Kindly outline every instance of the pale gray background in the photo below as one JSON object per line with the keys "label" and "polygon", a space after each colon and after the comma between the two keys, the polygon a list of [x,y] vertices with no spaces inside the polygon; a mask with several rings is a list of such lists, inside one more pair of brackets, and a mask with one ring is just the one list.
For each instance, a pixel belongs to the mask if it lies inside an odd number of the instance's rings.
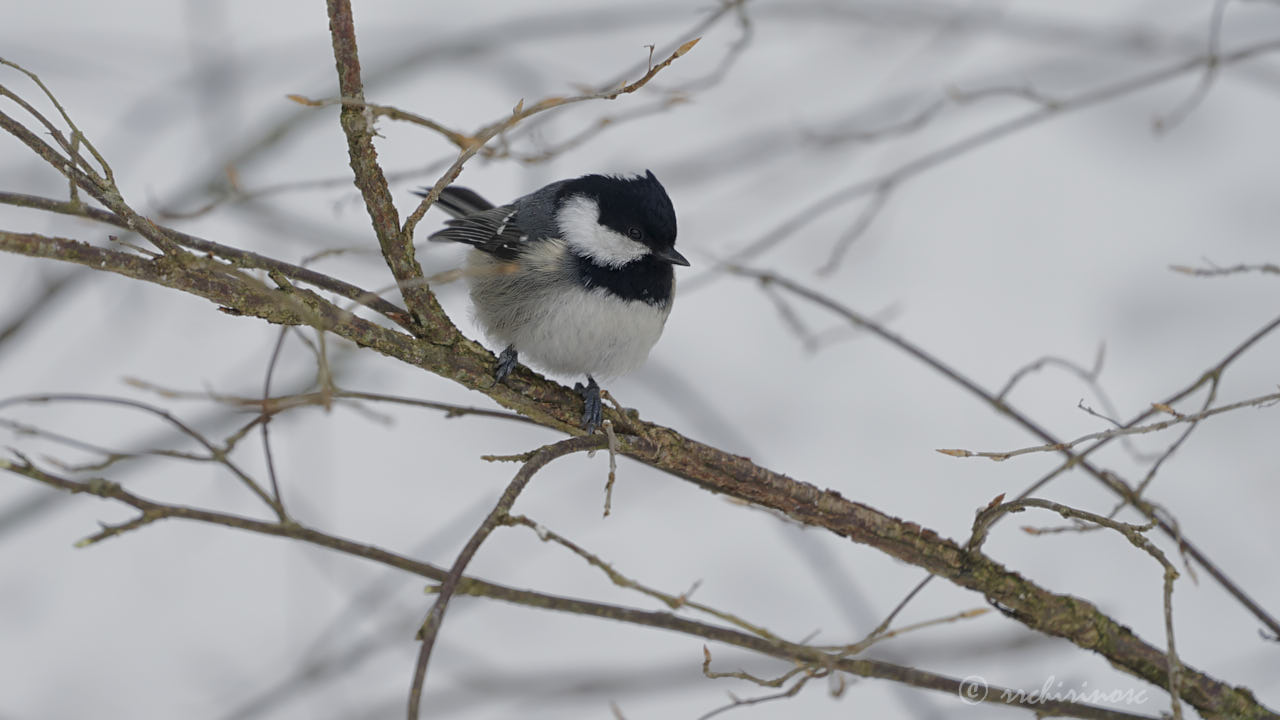
{"label": "pale gray background", "polygon": [[[1015,494],[1058,462],[1044,453],[1001,463],[943,457],[934,448],[1015,449],[1035,440],[931,370],[863,333],[808,353],[754,282],[704,273],[813,200],[1034,108],[1012,96],[945,108],[927,128],[886,143],[822,145],[824,133],[892,127],[955,90],[1026,86],[1060,99],[1197,56],[1207,46],[1210,2],[782,3],[749,4],[753,39],[722,82],[663,114],[635,119],[544,165],[471,162],[461,180],[499,200],[581,172],[653,170],[669,188],[680,217],[679,247],[693,262],[666,332],[645,368],[608,388],[649,419],[962,540],[976,510],[999,493]],[[1105,342],[1103,384],[1125,419],[1191,382],[1280,309],[1275,276],[1198,279],[1170,272],[1169,264],[1276,262],[1280,68],[1273,57],[1223,69],[1201,106],[1170,134],[1154,135],[1151,121],[1183,103],[1200,79],[1194,72],[1091,109],[1065,113],[908,180],[831,276],[814,274],[862,205],[844,206],[753,261],[887,321],[889,327],[994,391],[1020,366],[1048,353],[1088,365]],[[13,475],[0,484],[0,718],[374,718],[401,717],[423,612],[422,581],[296,543],[172,520],[80,551],[72,542],[131,514],[102,500],[62,497]],[[336,109],[304,110],[283,96],[337,94],[326,18],[319,2],[14,2],[0,25],[0,55],[37,71],[112,163],[126,197],[143,212],[198,210],[225,177],[223,167],[280,123],[296,119],[279,142],[234,163],[243,189],[325,180],[314,188],[261,195],[173,226],[293,262],[325,248],[363,248],[315,267],[371,288],[389,284],[348,170]],[[611,518],[600,518],[606,457],[563,459],[538,476],[516,507],[650,585],[677,594],[702,581],[694,597],[796,639],[853,642],[874,627],[923,573],[870,550],[729,502],[623,459]],[[515,104],[636,73],[649,44],[669,45],[706,15],[713,3],[434,3],[358,2],[355,11],[368,97],[468,130],[501,117]],[[557,438],[546,429],[393,407],[372,407],[392,424],[340,407],[297,411],[274,421],[275,456],[291,511],[315,526],[446,566],[515,470],[478,461],[479,454],[521,452]],[[701,639],[465,598],[453,603],[434,656],[424,704],[434,717],[609,717],[611,700],[630,719],[698,716],[755,687],[701,677]],[[161,401],[121,382],[127,376],[185,389],[256,395],[277,331],[255,320],[224,316],[203,300],[115,277],[82,277],[19,336],[0,348],[0,394],[85,391]],[[1245,410],[1206,422],[1161,472],[1151,492],[1203,549],[1275,615],[1280,609],[1276,410]],[[1097,657],[993,614],[884,643],[872,655],[959,677],[975,674],[1014,688],[1145,689]],[[1085,596],[1154,645],[1164,646],[1159,566],[1113,533],[1027,537],[1016,526],[1056,523],[1049,513],[1026,513],[999,527],[986,550],[1052,590]],[[1280,708],[1280,651],[1214,582],[1182,577],[1173,600],[1182,659]],[[475,574],[518,586],[659,610],[523,529],[497,531],[470,567]],[[836,700],[816,681],[796,698],[733,711],[735,717],[1030,717],[878,681],[859,681]],[[715,69],[741,33],[731,16],[640,94],[548,115],[537,136],[554,143],[603,116],[628,116]],[[122,409],[57,405],[0,410],[0,414],[112,447],[147,448],[178,442],[156,420]],[[148,497],[259,514],[238,485],[214,467],[146,460],[109,473]],[[345,388],[487,405],[449,382],[333,342],[332,355]],[[429,131],[383,121],[377,146],[403,212],[415,205],[410,189],[434,181],[451,150]],[[1064,439],[1107,427],[1075,406],[1100,403],[1076,378],[1050,369],[1027,380],[1010,399]],[[1271,336],[1232,367],[1219,392],[1224,403],[1275,391],[1280,337]],[[68,267],[0,255],[0,323]],[[9,137],[0,140],[0,188],[58,197],[66,185]],[[1280,10],[1271,2],[1230,3],[1221,42],[1228,49],[1280,35]],[[2,206],[2,227],[103,242],[113,229]],[[899,619],[914,623],[983,604],[982,598],[937,581]],[[1093,479],[1074,473],[1049,486],[1045,497],[1105,513],[1114,501]],[[313,373],[309,353],[291,340],[275,376],[280,391],[305,388]],[[226,412],[206,402],[167,402],[179,415],[220,438],[233,426]],[[780,674],[787,666],[712,644],[716,669]],[[71,460],[91,457],[0,430],[0,443]],[[430,246],[420,255],[430,274],[457,265],[459,249]],[[473,335],[464,294],[453,285],[440,291],[447,310]],[[1133,482],[1142,470],[1118,445],[1099,457]],[[834,316],[794,304],[813,329],[838,327]],[[260,441],[249,438],[241,462],[262,474]],[[1140,713],[1167,711],[1166,695],[1152,687]],[[2,81],[33,99],[33,88],[7,68]],[[1139,447],[1157,452],[1172,435],[1141,437]]]}

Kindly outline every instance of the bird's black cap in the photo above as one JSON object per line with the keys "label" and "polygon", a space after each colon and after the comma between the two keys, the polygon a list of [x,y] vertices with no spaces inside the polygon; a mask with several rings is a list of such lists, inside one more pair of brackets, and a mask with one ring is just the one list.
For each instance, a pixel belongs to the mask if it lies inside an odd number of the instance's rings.
{"label": "bird's black cap", "polygon": [[666,190],[650,170],[646,170],[644,176],[624,177],[594,174],[568,181],[558,190],[558,199],[575,195],[584,195],[596,200],[599,210],[599,222],[621,234],[633,238],[649,247],[656,257],[675,264],[688,265],[688,261],[673,249],[677,233],[677,226],[674,208]]}

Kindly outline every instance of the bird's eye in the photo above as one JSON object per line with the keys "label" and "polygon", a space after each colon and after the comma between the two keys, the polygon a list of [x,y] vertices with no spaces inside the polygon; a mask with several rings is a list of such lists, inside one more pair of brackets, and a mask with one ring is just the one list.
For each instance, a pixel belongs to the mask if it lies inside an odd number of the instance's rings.
{"label": "bird's eye", "polygon": [[637,226],[630,226],[627,231],[628,236],[633,240],[638,241],[642,239],[643,235],[643,231]]}

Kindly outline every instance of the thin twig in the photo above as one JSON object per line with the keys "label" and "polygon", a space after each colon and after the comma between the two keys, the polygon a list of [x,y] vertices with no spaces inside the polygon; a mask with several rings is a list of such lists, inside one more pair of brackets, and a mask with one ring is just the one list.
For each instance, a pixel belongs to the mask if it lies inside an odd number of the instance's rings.
{"label": "thin twig", "polygon": [[[954,457],[964,458],[977,457],[987,458],[996,461],[1003,461],[1017,456],[1039,452],[1049,452],[1062,451],[1090,441],[1157,432],[1181,424],[1195,424],[1209,417],[1247,407],[1262,407],[1280,402],[1280,392],[1208,409],[1189,415],[1180,415],[1172,419],[1145,425],[1125,426],[1088,434],[1070,441],[1041,445],[1006,451],[972,451],[961,449],[938,449],[937,452]],[[1149,482],[1150,477],[1154,474],[1154,467],[1146,479],[1134,490],[1139,495]],[[1177,443],[1167,452],[1162,454],[1160,460],[1168,457]],[[1185,433],[1178,442],[1185,438]]]}
{"label": "thin twig", "polygon": [[781,692],[743,699],[730,694],[730,703],[701,715],[697,720],[708,720],[717,715],[734,709],[792,697],[798,694],[810,679],[825,677],[831,673],[830,669],[804,665],[798,666],[778,677],[770,679],[760,678],[743,671],[725,672],[715,672],[710,669],[711,657],[710,650],[704,645],[704,659],[702,670],[705,676],[712,679],[725,678],[733,678],[745,680],[766,687],[780,687],[797,675],[801,676],[790,687]]}
{"label": "thin twig", "polygon": [[435,121],[417,114],[394,107],[370,103],[351,97],[312,99],[295,94],[285,96],[290,100],[305,106],[316,108],[335,105],[348,106],[367,111],[372,117],[386,117],[393,120],[406,122],[428,128],[440,134],[460,149],[466,149],[474,142],[474,138],[468,135],[448,128]]}
{"label": "thin twig", "polygon": [[861,653],[872,646],[885,640],[939,625],[949,624],[982,616],[991,610],[987,607],[978,607],[961,611],[944,616],[922,621],[890,630],[883,624],[865,638],[857,642],[845,645],[829,646],[818,646],[823,649],[847,655],[853,655]]}
{"label": "thin twig", "polygon": [[646,73],[637,80],[574,96],[562,97],[549,97],[528,106],[522,100],[517,103],[507,118],[494,122],[474,133],[474,142],[460,153],[454,162],[437,181],[423,198],[416,209],[407,217],[401,231],[404,236],[411,237],[417,224],[425,214],[426,210],[435,203],[443,189],[456,179],[464,164],[491,140],[531,116],[571,104],[594,100],[613,100],[625,94],[633,93],[647,85],[655,76],[693,48],[701,38],[694,38],[679,46],[666,58],[656,65],[652,65]]}
{"label": "thin twig", "polygon": [[[962,680],[878,660],[832,656],[805,645],[766,638],[665,613],[642,610],[518,589],[472,578],[462,578],[455,593],[485,597],[526,606],[665,629],[739,647],[789,661],[827,666],[862,677],[888,679],[915,687],[944,692],[954,696],[965,689]],[[241,516],[155,502],[131,493],[115,483],[99,479],[79,482],[49,474],[20,459],[19,463],[0,458],[0,468],[69,493],[86,493],[132,506],[141,512],[289,538],[369,560],[440,582],[449,574],[441,568],[370,546],[324,533],[295,522],[266,522]],[[1099,720],[1153,720],[1157,719],[1080,703],[1059,701],[1029,701],[1017,692],[992,685],[992,702],[1065,716]]]}
{"label": "thin twig", "polygon": [[[871,544],[899,558],[941,574],[957,584],[993,595],[999,602],[1027,613],[1022,619],[1028,626],[1096,648],[1102,636],[1109,660],[1135,674],[1167,687],[1167,676],[1152,660],[1161,654],[1085,601],[1056,595],[987,561],[960,557],[954,545],[911,524],[753,464],[749,460],[713,449],[662,427],[626,417],[627,435],[622,442],[622,453],[737,498],[803,514],[807,522],[860,542]],[[300,293],[298,302],[308,298],[307,315],[281,299],[279,291],[262,291],[247,278],[219,272],[213,285],[204,282],[214,270],[199,264],[168,263],[158,266],[153,261],[57,238],[0,231],[0,249],[41,257],[57,257],[193,293],[240,312],[288,324],[318,324],[342,336],[413,365],[424,367],[517,408],[559,430],[577,430],[578,400],[569,389],[522,372],[497,387],[491,383],[491,355],[463,342],[446,347],[421,342],[357,317],[344,315],[331,307]],[[1220,715],[1258,707],[1255,698],[1201,673],[1187,673],[1183,679],[1183,699]]]}
{"label": "thin twig", "polygon": [[[764,284],[775,284],[826,309],[867,330],[927,365],[983,401],[1050,445],[1055,445],[1061,442],[1044,428],[973,381],[920,348],[825,295],[773,273],[753,270],[730,264],[727,269],[734,274],[755,279]],[[1023,491],[1017,499],[1027,498],[1069,468],[1080,467],[1117,495],[1129,502],[1149,519],[1157,521],[1161,530],[1213,576],[1241,605],[1276,634],[1280,634],[1280,623],[1247,594],[1179,531],[1174,524],[1157,512],[1154,505],[1136,495],[1134,489],[1113,473],[1102,471],[1086,458],[1112,439],[1103,437],[1078,453],[1064,448],[1060,452],[1067,456],[1059,466]],[[1226,368],[1256,343],[1280,327],[1280,315],[1255,332],[1187,387],[1129,421],[1124,427],[1135,426],[1155,414],[1160,406],[1172,406],[1224,372]]]}
{"label": "thin twig", "polygon": [[270,394],[271,383],[276,364],[280,356],[284,341],[290,328],[284,327],[279,332],[269,360],[263,385],[262,398],[263,413],[262,420],[259,426],[263,445],[265,461],[274,499],[279,506],[283,509],[283,502],[278,481],[270,442],[269,425],[273,415],[266,412],[266,404]]}
{"label": "thin twig", "polygon": [[83,271],[64,272],[51,280],[46,281],[43,286],[25,305],[18,309],[12,320],[6,325],[0,328],[0,345],[17,335],[29,322],[51,307],[55,298],[64,291],[73,286],[76,281],[82,280],[85,276]]}
{"label": "thin twig", "polygon": [[757,238],[730,254],[720,265],[684,283],[685,292],[712,282],[733,266],[744,263],[787,240],[812,222],[856,199],[877,192],[888,183],[898,186],[927,171],[1041,123],[1137,92],[1212,64],[1221,68],[1280,50],[1280,39],[1272,39],[1213,56],[1199,56],[1190,58],[1116,82],[1111,82],[1046,105],[1042,103],[1024,114],[988,127],[909,160],[886,172],[851,184],[819,197]]}
{"label": "thin twig", "polygon": [[609,470],[605,487],[605,495],[603,517],[609,517],[611,510],[613,489],[616,478],[617,464],[618,440],[611,420],[606,419],[601,423],[608,442],[607,447],[609,454]]}
{"label": "thin twig", "polygon": [[1166,631],[1168,674],[1168,690],[1171,697],[1172,713],[1175,720],[1181,720],[1183,716],[1180,695],[1180,679],[1183,666],[1176,653],[1172,614],[1172,602],[1173,582],[1179,576],[1174,566],[1160,549],[1144,535],[1155,524],[1135,525],[1119,522],[1107,517],[1054,502],[1037,498],[1022,498],[1007,502],[994,502],[977,513],[967,547],[970,551],[977,551],[985,541],[991,526],[997,519],[1011,513],[1021,512],[1030,506],[1056,512],[1064,518],[1080,520],[1118,532],[1133,545],[1145,552],[1161,564],[1164,571],[1163,596],[1163,607]]}
{"label": "thin twig", "polygon": [[1245,273],[1280,274],[1280,265],[1268,263],[1254,265],[1242,264],[1229,267],[1220,267],[1198,268],[1189,266],[1177,265],[1169,266],[1173,271],[1198,277],[1213,277]]}
{"label": "thin twig", "polygon": [[1210,17],[1207,50],[1203,60],[1204,69],[1196,86],[1190,95],[1171,111],[1164,115],[1153,118],[1152,125],[1154,132],[1162,134],[1171,131],[1191,114],[1205,99],[1213,85],[1221,66],[1219,61],[1220,53],[1221,32],[1226,6],[1229,0],[1215,0]]}
{"label": "thin twig", "polygon": [[282,506],[263,490],[259,483],[242,470],[228,457],[224,451],[214,445],[200,433],[167,411],[144,403],[123,398],[96,395],[67,393],[65,394],[50,394],[28,395],[0,399],[0,409],[19,404],[36,404],[66,402],[72,402],[114,405],[136,409],[157,416],[203,446],[210,454],[208,459],[223,465],[255,495],[271,508],[280,520],[286,520],[287,516]]}
{"label": "thin twig", "polygon": [[834,245],[826,262],[817,271],[819,275],[830,275],[837,269],[854,242],[864,235],[869,227],[880,214],[893,191],[895,185],[890,181],[886,181],[881,187],[877,188],[861,211],[852,225],[841,236]]}
{"label": "thin twig", "polygon": [[[227,260],[237,267],[278,272],[292,279],[329,291],[363,305],[403,325],[406,311],[379,296],[343,281],[309,269],[210,241],[165,227],[160,228],[179,245]],[[31,208],[86,218],[130,230],[129,222],[114,212],[86,205],[30,195],[0,191],[0,204]]]}
{"label": "thin twig", "polygon": [[[1068,359],[1051,356],[1045,356],[1033,361],[1015,372],[996,396],[1002,403],[1022,379],[1049,366],[1061,368],[1075,375],[1086,384],[1102,405],[1107,415],[1102,414],[1085,405],[1082,400],[1078,404],[1078,408],[1091,415],[1104,420],[1115,426],[1120,426],[1119,422],[1114,419],[1119,413],[1100,381],[1105,359],[1105,343],[1100,343],[1095,355],[1093,366],[1086,368]],[[1130,437],[1120,437],[1125,450],[1136,460],[1142,462],[1154,458],[1141,452]]]}
{"label": "thin twig", "polygon": [[421,643],[408,702],[408,719],[415,720],[419,717],[421,698],[431,653],[448,605],[455,592],[467,566],[485,539],[500,525],[519,495],[538,471],[555,459],[571,453],[603,447],[605,439],[599,435],[593,434],[570,438],[543,447],[532,453],[513,478],[492,510],[464,546],[438,590],[438,595],[427,615],[418,635]]}
{"label": "thin twig", "polygon": [[125,378],[126,383],[170,399],[194,399],[209,400],[232,406],[274,414],[297,407],[326,405],[328,399],[345,400],[359,400],[412,406],[441,411],[449,418],[471,415],[541,425],[533,419],[511,412],[400,396],[349,390],[335,387],[327,391],[319,391],[272,397],[264,399],[220,394],[209,391],[186,391],[171,389],[135,378]]}
{"label": "thin twig", "polygon": [[736,615],[716,609],[690,599],[692,589],[677,596],[651,588],[619,572],[609,563],[570,540],[525,516],[509,516],[502,521],[510,525],[521,525],[533,530],[541,541],[557,543],[604,573],[613,584],[624,589],[634,590],[659,601],[672,610],[687,608],[699,611],[735,626],[742,630],[766,639],[777,640],[778,636],[763,627],[752,623]]}
{"label": "thin twig", "polygon": [[[1177,421],[1186,423],[1187,427],[1183,431],[1160,455],[1151,466],[1134,490],[1135,497],[1143,495],[1164,463],[1182,446],[1203,419],[1219,412],[1235,409],[1231,406],[1224,406],[1211,410],[1209,409],[1216,400],[1220,384],[1220,376],[1214,376],[1209,383],[1209,388],[1199,413],[1189,416],[1180,414],[1167,404],[1157,403],[1154,408],[1174,415]],[[1131,501],[1128,497],[1120,500],[1108,516],[1113,517]],[[1271,403],[1257,403],[1258,407],[1271,404],[1280,399],[1280,394],[1275,394]],[[1244,401],[1248,404],[1253,404],[1253,401]]]}
{"label": "thin twig", "polygon": [[[1163,654],[1084,600],[1054,594],[992,562],[963,556],[954,544],[918,526],[760,466],[631,415],[614,420],[624,424],[620,452],[645,463],[734,498],[801,515],[806,523],[875,547],[897,558],[926,569],[960,586],[986,593],[1007,607],[1023,610],[1020,620],[1029,627],[1092,648],[1102,647],[1109,661],[1139,677],[1166,687],[1169,679],[1154,659]],[[421,367],[487,395],[557,430],[579,433],[580,399],[571,389],[521,370],[497,386],[491,380],[492,354],[469,342],[446,346],[425,343],[311,299],[304,316],[275,291],[267,292],[248,278],[218,273],[216,284],[205,281],[212,269],[174,265],[155,266],[151,261],[57,238],[0,231],[0,249],[40,257],[57,257],[198,295],[246,314],[285,324],[323,325],[327,330],[415,367]],[[1258,702],[1246,693],[1202,673],[1186,673],[1183,679],[1183,699],[1204,711],[1227,715],[1254,712]],[[1228,361],[1246,350],[1248,342],[1229,355]],[[1141,500],[1144,511],[1153,505]]]}

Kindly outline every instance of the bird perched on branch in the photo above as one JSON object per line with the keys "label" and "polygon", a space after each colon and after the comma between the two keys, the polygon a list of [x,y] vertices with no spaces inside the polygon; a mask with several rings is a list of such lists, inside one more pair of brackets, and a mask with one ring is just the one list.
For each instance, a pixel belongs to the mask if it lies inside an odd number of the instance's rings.
{"label": "bird perched on branch", "polygon": [[521,355],[552,374],[585,375],[588,383],[574,385],[584,401],[582,423],[589,434],[602,422],[602,405],[596,377],[615,377],[639,367],[660,336],[672,306],[675,287],[673,265],[690,265],[674,247],[677,229],[674,208],[664,188],[651,171],[642,176],[626,177],[593,174],[553,183],[504,205],[495,206],[470,189],[451,186],[442,191],[436,204],[453,217],[428,239],[471,244],[466,272],[477,321],[490,339],[503,345],[494,379],[498,383],[515,367]]}

